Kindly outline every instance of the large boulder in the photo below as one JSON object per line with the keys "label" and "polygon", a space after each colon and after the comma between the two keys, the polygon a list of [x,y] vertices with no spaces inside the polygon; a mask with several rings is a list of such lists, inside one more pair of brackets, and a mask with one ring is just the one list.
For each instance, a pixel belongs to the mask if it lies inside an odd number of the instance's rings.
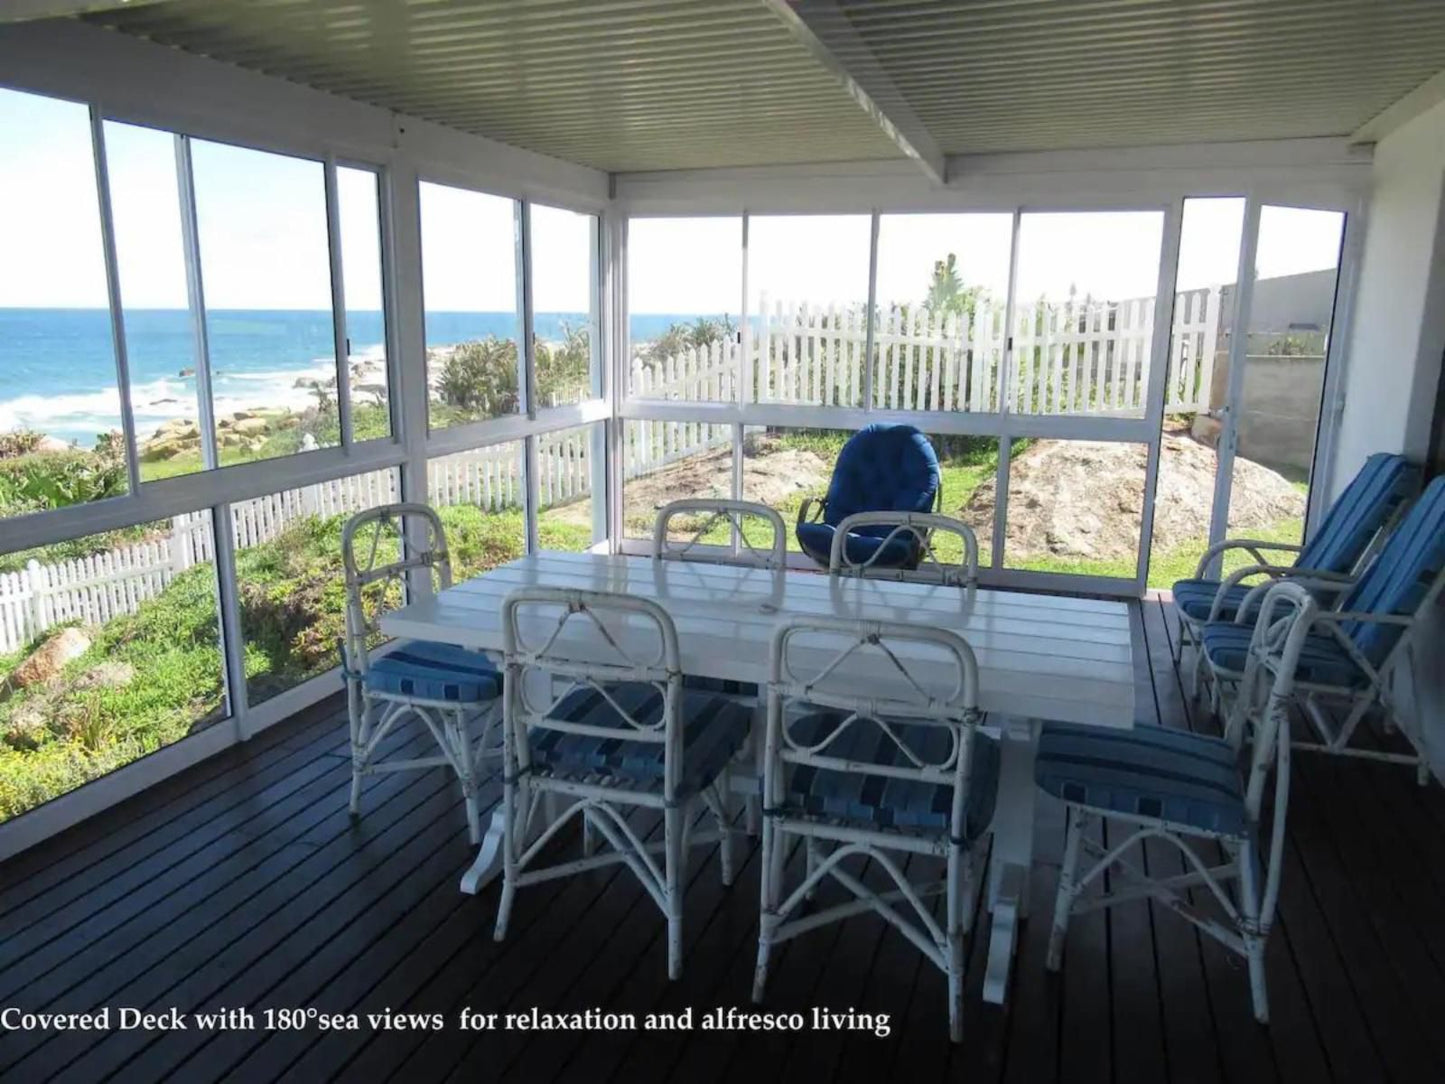
{"label": "large boulder", "polygon": [[[1013,557],[1054,557],[1105,560],[1133,558],[1140,543],[1147,447],[1143,445],[1072,440],[1040,440],[1012,459],[1008,494],[1007,551]],[[1213,498],[1216,457],[1214,451],[1182,433],[1166,433],[1163,438],[1153,526],[1153,545],[1164,553],[1207,535]],[[1263,527],[1304,514],[1305,496],[1280,474],[1251,461],[1236,457],[1229,520],[1231,531]],[[981,485],[958,514],[980,532],[991,531],[995,510],[994,485]]]}
{"label": "large boulder", "polygon": [[86,652],[91,647],[91,640],[80,628],[68,627],[56,632],[46,639],[23,661],[9,674],[8,685],[11,689],[22,689],[48,682],[62,671],[67,664]]}

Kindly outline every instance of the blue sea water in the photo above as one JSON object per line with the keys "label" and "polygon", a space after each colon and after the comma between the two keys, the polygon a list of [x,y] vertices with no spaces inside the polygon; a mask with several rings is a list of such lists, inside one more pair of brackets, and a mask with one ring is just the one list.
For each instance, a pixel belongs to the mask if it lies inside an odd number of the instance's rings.
{"label": "blue sea water", "polygon": [[[0,308],[0,433],[26,427],[89,447],[98,434],[121,425],[108,309],[10,309]],[[260,407],[305,407],[315,396],[297,381],[334,376],[333,331],[329,311],[212,310],[206,318],[217,412]],[[196,416],[193,325],[187,310],[125,310],[125,333],[137,432],[144,438],[166,419]],[[426,315],[427,345],[438,346],[491,335],[516,335],[516,315],[496,312],[433,312]],[[352,360],[383,355],[382,314],[377,311],[350,311],[347,318]],[[657,336],[674,322],[696,319],[688,314],[634,315],[631,326],[634,342]],[[584,314],[537,313],[536,334],[544,340],[561,338],[563,325],[574,327],[587,323]]]}

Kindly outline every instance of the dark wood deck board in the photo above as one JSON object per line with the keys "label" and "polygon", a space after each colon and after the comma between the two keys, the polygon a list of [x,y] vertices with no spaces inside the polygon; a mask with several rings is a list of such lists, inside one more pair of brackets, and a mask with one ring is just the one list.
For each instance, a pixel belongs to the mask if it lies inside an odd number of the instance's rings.
{"label": "dark wood deck board", "polygon": [[[601,1009],[638,1014],[751,1006],[760,853],[752,839],[735,842],[736,884],[719,884],[716,847],[697,848],[688,880],[683,978],[667,983],[663,919],[628,872],[607,870],[522,891],[507,941],[492,941],[497,888],[464,898],[455,883],[470,854],[457,788],[442,772],[382,776],[368,782],[365,817],[353,824],[344,809],[349,778],[344,720],[334,699],[154,787],[114,810],[0,866],[0,1003],[46,1011],[115,1007],[317,1007],[327,1012],[442,1012],[448,1031],[141,1033],[0,1034],[0,1075],[9,1080],[223,1080],[686,1080],[954,1078],[978,1081],[1436,1079],[1445,1074],[1445,1033],[1432,1025],[1445,1007],[1445,936],[1437,903],[1445,887],[1445,790],[1415,786],[1409,768],[1297,755],[1281,908],[1268,956],[1272,1027],[1255,1025],[1242,963],[1155,903],[1139,903],[1073,923],[1060,976],[1042,968],[1064,831],[1062,807],[1040,800],[1030,919],[1023,925],[1006,1008],[981,1003],[988,916],[980,914],[969,955],[964,1044],[948,1046],[943,978],[896,932],[872,916],[808,934],[785,946],[773,965],[765,1009],[806,1012],[814,1005],[891,1015],[891,1034],[817,1033],[763,1037],[735,1032],[463,1034],[454,1029],[457,1009]],[[1147,600],[1136,621],[1137,723],[1218,732],[1193,704],[1169,654],[1178,629],[1168,602]],[[1142,859],[1152,873],[1183,869],[1178,853],[1151,842]],[[1368,732],[1362,740],[1393,748],[1399,736]],[[801,876],[801,850],[788,859],[789,877]]]}

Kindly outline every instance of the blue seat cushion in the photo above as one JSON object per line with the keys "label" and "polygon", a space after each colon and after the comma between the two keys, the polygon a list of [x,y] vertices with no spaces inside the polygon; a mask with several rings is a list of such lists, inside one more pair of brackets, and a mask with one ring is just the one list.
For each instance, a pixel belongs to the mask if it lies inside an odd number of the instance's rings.
{"label": "blue seat cushion", "polygon": [[494,699],[500,695],[503,681],[502,675],[484,653],[452,645],[429,641],[401,641],[391,652],[374,660],[363,679],[364,687],[373,692],[430,700],[468,703]]}
{"label": "blue seat cushion", "polygon": [[[844,544],[845,557],[850,564],[860,565],[871,562],[871,567],[896,569],[917,567],[918,549],[913,535],[901,532],[891,539],[875,537],[856,532],[850,532]],[[799,544],[810,557],[826,567],[830,561],[835,529],[833,525],[820,522],[799,524],[796,529]],[[883,526],[865,529],[889,532],[892,528]]]}
{"label": "blue seat cushion", "polygon": [[[1207,621],[1217,593],[1221,585],[1220,581],[1207,579],[1184,579],[1173,584],[1173,596],[1177,608],[1188,617],[1196,621]],[[1255,585],[1235,584],[1228,591],[1217,619],[1224,621],[1233,620],[1247,593]]]}
{"label": "blue seat cushion", "polygon": [[[785,789],[787,805],[782,812],[856,823],[871,828],[908,830],[946,837],[951,829],[952,785],[901,779],[794,764]],[[973,745],[970,781],[965,816],[965,840],[972,841],[986,830],[993,817],[999,774],[999,748],[995,739],[977,733]],[[864,764],[898,767],[913,767],[900,748],[871,720],[859,718],[820,753]],[[952,749],[952,738],[943,725],[889,721],[893,730],[920,758],[936,764],[944,760]],[[824,739],[845,716],[832,712],[816,712],[791,722],[789,732],[799,745],[812,745]]]}
{"label": "blue seat cushion", "polygon": [[685,690],[710,693],[726,696],[758,697],[760,693],[759,686],[755,683],[685,674],[683,681]]}
{"label": "blue seat cushion", "polygon": [[[1337,641],[1327,634],[1311,634],[1306,639],[1295,674],[1297,680],[1343,687],[1358,687],[1366,683],[1365,675]],[[1206,656],[1215,667],[1234,673],[1244,672],[1253,630],[1253,625],[1217,621],[1206,624],[1201,631],[1201,638]]]}
{"label": "blue seat cushion", "polygon": [[1241,836],[1247,828],[1241,778],[1234,751],[1224,740],[1146,724],[1125,731],[1050,722],[1043,729],[1036,758],[1035,777],[1040,788],[1061,800],[1102,812],[1142,816],[1222,835]]}
{"label": "blue seat cushion", "polygon": [[[584,776],[606,774],[637,787],[661,791],[664,779],[664,744],[627,737],[632,728],[596,687],[573,689],[549,714],[549,718],[617,729],[617,738],[573,734],[534,726],[529,733],[533,771],[549,775]],[[746,740],[752,711],[722,696],[699,692],[683,691],[682,704],[683,761],[679,775],[680,794],[692,794],[711,783]],[[654,724],[661,718],[663,707],[662,691],[650,683],[625,683],[607,687],[609,696],[638,723]]]}

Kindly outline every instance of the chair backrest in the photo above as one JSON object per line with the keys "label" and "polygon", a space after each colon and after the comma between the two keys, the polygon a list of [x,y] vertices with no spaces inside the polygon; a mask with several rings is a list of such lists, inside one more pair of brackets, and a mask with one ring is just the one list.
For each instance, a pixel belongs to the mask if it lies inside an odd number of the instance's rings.
{"label": "chair backrest", "polygon": [[[973,529],[961,521],[936,513],[892,512],[857,512],[840,522],[833,537],[829,566],[829,574],[867,576],[966,587],[977,583],[978,545]],[[866,528],[885,526],[890,530],[863,560],[856,560],[848,541],[849,534],[861,534]],[[877,563],[888,551],[889,543],[899,539],[918,555],[916,566],[908,568],[886,567]],[[946,534],[958,538],[961,550],[959,561],[944,561],[935,550],[938,536]]]}
{"label": "chair backrest", "polygon": [[[1440,591],[1445,572],[1445,475],[1434,479],[1400,521],[1372,563],[1340,604],[1343,612],[1412,617]],[[1404,631],[1402,626],[1361,621],[1343,623],[1342,631],[1371,663],[1378,666],[1392,650]]]}
{"label": "chair backrest", "polygon": [[[528,744],[522,734],[529,728],[585,735],[602,742],[618,740],[620,730],[627,741],[664,744],[664,794],[670,797],[676,792],[681,770],[681,721],[682,677],[676,628],[666,610],[650,600],[628,594],[528,586],[512,592],[503,600],[502,619],[505,662],[504,714],[510,750],[526,768]],[[578,689],[591,689],[614,710],[622,726],[606,726],[562,717],[557,710]],[[662,710],[655,719],[640,719],[633,712],[654,693],[662,697]]]}
{"label": "chair backrest", "polygon": [[[793,765],[793,771],[811,769],[855,774],[921,800],[928,794],[918,783],[952,786],[949,820],[953,839],[963,839],[971,769],[972,737],[979,722],[977,661],[966,640],[947,630],[912,624],[805,617],[779,623],[772,638],[768,703],[769,719],[767,752],[770,762]],[[855,754],[860,742],[875,749],[885,742],[901,753],[889,763],[870,763]],[[776,809],[783,800],[780,772],[767,771],[767,807]],[[806,707],[825,709],[824,726],[805,733],[800,728],[806,719],[816,722],[820,716],[803,712]]]}
{"label": "chair backrest", "polygon": [[379,620],[383,613],[404,603],[409,580],[414,572],[426,574],[435,591],[451,587],[452,575],[444,527],[436,511],[425,504],[400,502],[368,509],[353,516],[343,528],[341,545],[346,587],[346,629],[345,652],[348,669],[364,674],[369,666],[368,648],[380,641]]}
{"label": "chair backrest", "polygon": [[[785,567],[787,531],[781,516],[773,508],[757,503],[725,499],[699,498],[673,501],[660,508],[654,527],[652,555],[657,560],[686,560],[745,565],[773,569]],[[696,548],[716,527],[728,526],[727,552],[719,552],[715,547],[702,552]],[[754,524],[765,530],[749,532],[749,527]],[[760,533],[767,534],[765,543]],[[683,521],[675,528],[674,521]]]}
{"label": "chair backrest", "polygon": [[1296,560],[1297,567],[1349,574],[1371,547],[1372,542],[1399,512],[1403,504],[1420,490],[1420,470],[1401,455],[1389,453],[1375,453],[1370,456],[1330,508]]}
{"label": "chair backrest", "polygon": [[[924,434],[912,426],[879,424],[867,425],[848,439],[839,453],[826,497],[824,521],[836,528],[844,518],[856,513],[870,511],[927,512],[932,510],[940,490],[941,474],[935,451]],[[887,527],[864,528],[872,535],[887,534]]]}

